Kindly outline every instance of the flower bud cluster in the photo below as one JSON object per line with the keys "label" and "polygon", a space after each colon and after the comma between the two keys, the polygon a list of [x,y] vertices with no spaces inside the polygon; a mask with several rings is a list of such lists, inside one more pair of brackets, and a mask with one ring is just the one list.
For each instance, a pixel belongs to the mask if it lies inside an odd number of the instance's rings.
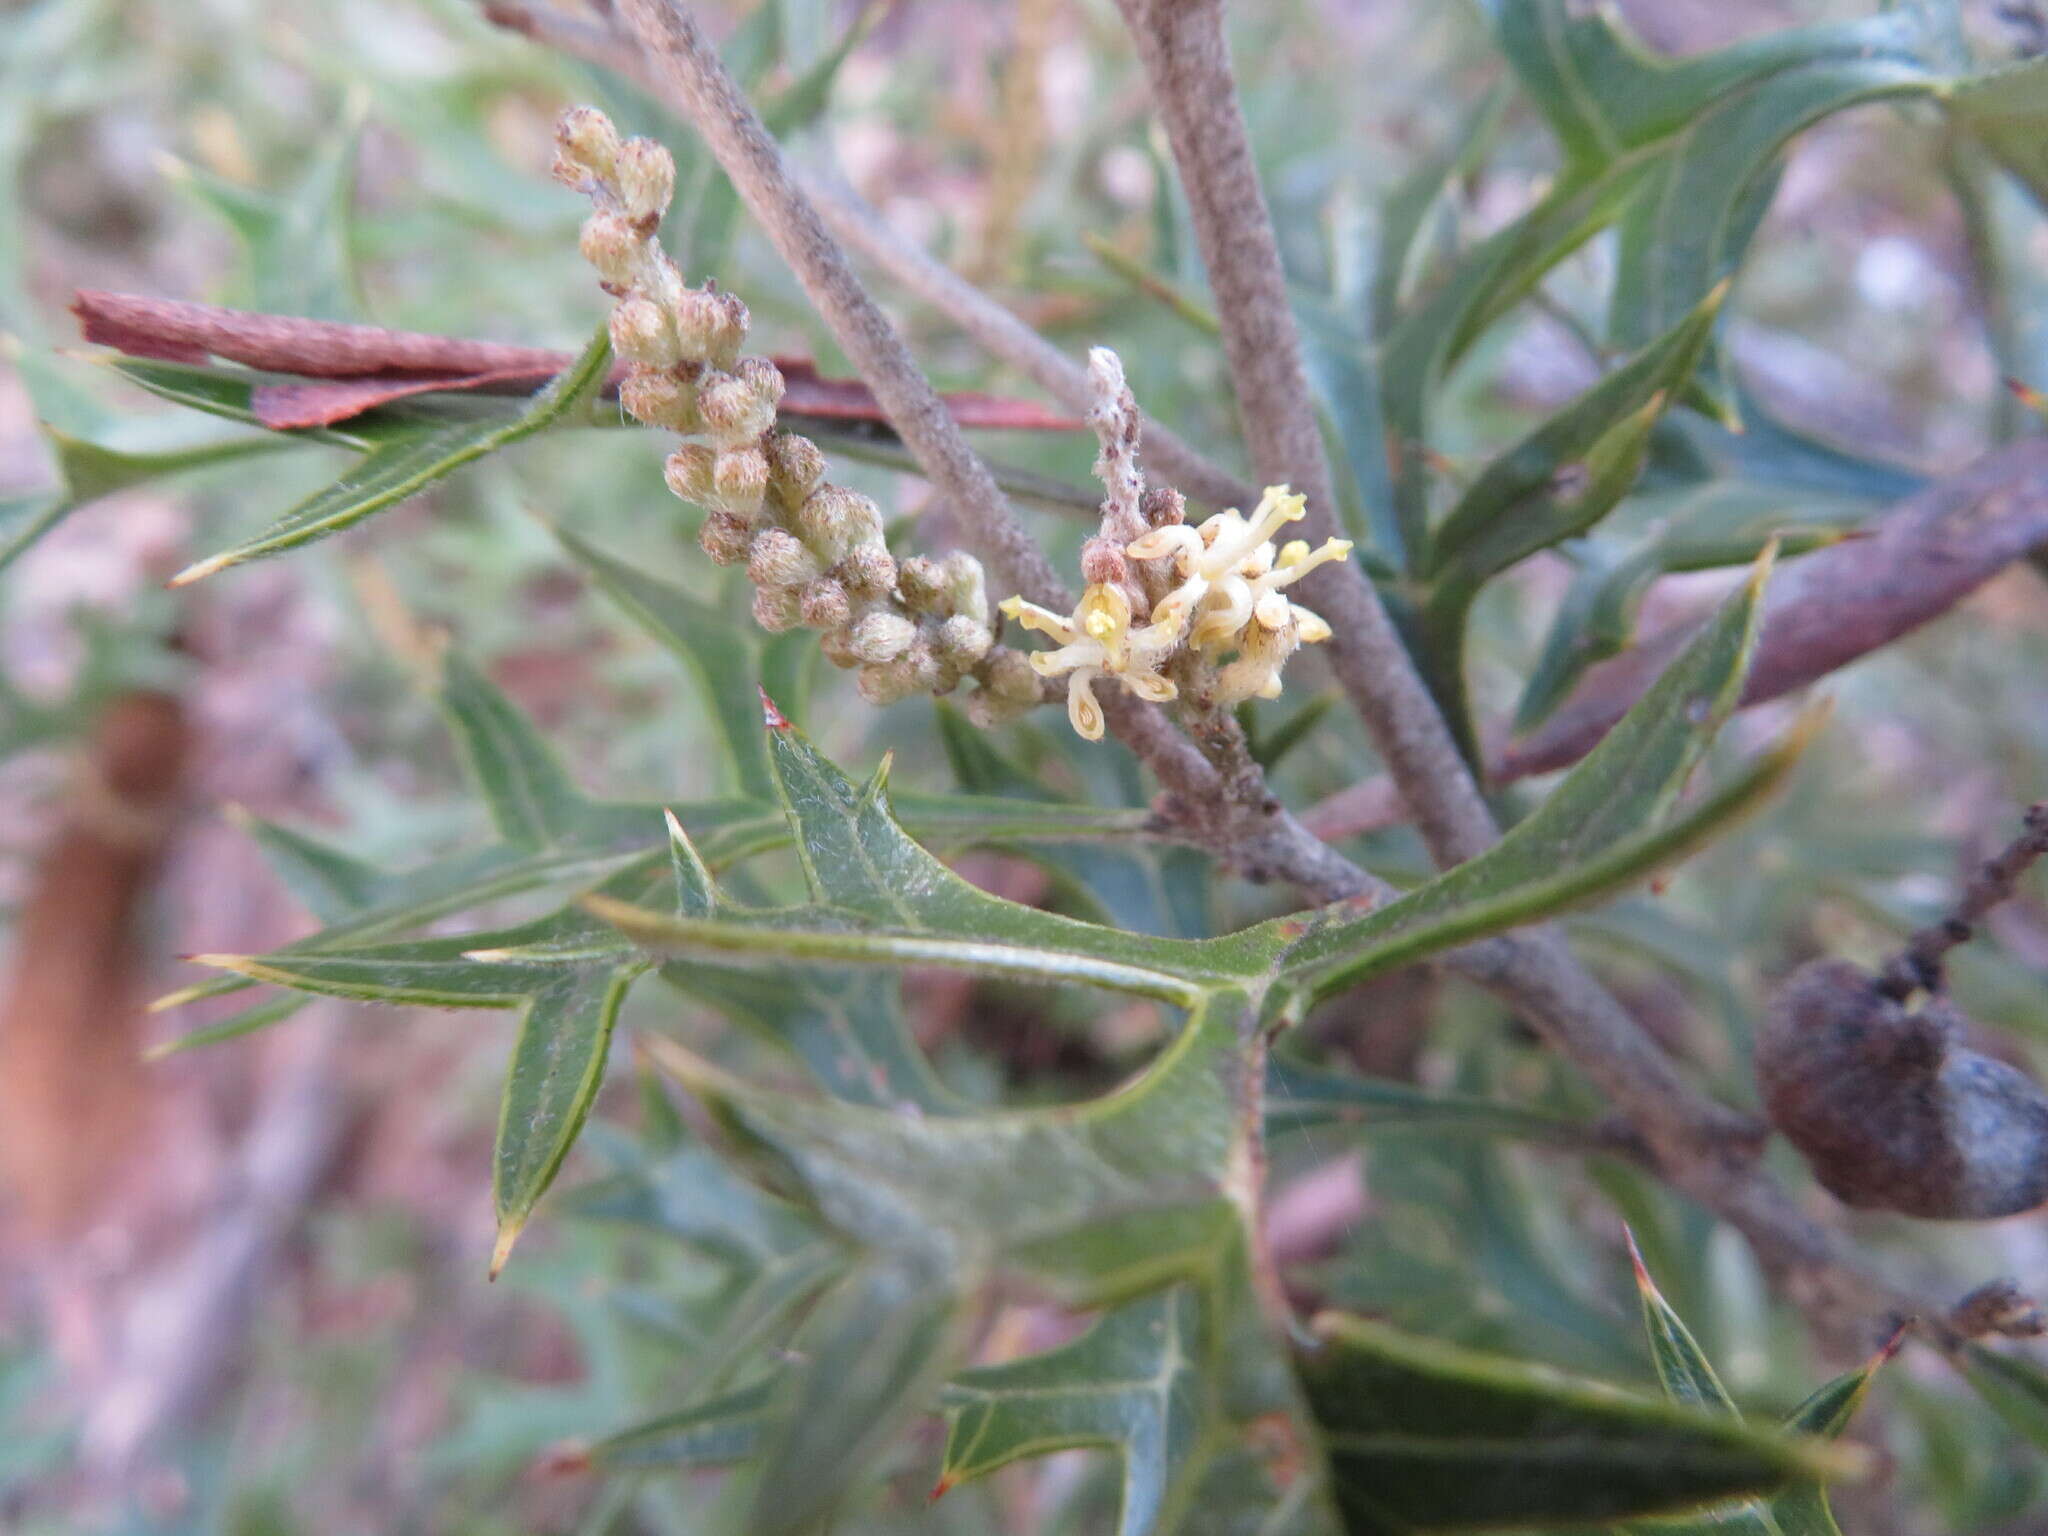
{"label": "flower bud cluster", "polygon": [[862,697],[881,705],[919,693],[945,694],[971,677],[970,717],[986,725],[1029,709],[1041,696],[1038,678],[1024,654],[997,644],[981,566],[966,553],[898,561],[886,546],[881,514],[873,500],[827,481],[824,456],[809,439],[774,427],[785,381],[772,360],[741,355],[750,322],[745,305],[728,292],[688,286],[656,236],[675,181],[668,151],[648,139],[621,139],[603,112],[586,107],[565,112],[558,126],[555,176],[589,197],[595,209],[584,227],[580,249],[617,302],[609,324],[614,350],[626,366],[621,403],[638,421],[693,438],[667,458],[664,480],[675,495],[707,510],[699,544],[719,565],[743,565],[755,589],[753,616],[769,632],[805,627],[821,631],[824,655],[838,667],[853,670]]}
{"label": "flower bud cluster", "polygon": [[[1332,538],[1314,551],[1301,539],[1276,547],[1274,537],[1281,527],[1304,516],[1305,498],[1271,486],[1250,517],[1229,509],[1193,526],[1169,519],[1120,548],[1095,551],[1098,569],[1083,569],[1090,582],[1071,617],[1059,615],[1012,596],[1000,611],[1060,642],[1057,649],[1031,654],[1031,665],[1044,676],[1068,675],[1070,722],[1085,739],[1100,739],[1104,720],[1092,684],[1109,676],[1140,697],[1161,702],[1177,698],[1180,686],[1163,669],[1185,655],[1221,664],[1214,675],[1213,701],[1225,705],[1281,693],[1281,667],[1301,644],[1325,641],[1332,631],[1321,617],[1289,600],[1283,589],[1321,564],[1349,555],[1350,542]],[[1142,617],[1133,609],[1132,586],[1166,589]]]}

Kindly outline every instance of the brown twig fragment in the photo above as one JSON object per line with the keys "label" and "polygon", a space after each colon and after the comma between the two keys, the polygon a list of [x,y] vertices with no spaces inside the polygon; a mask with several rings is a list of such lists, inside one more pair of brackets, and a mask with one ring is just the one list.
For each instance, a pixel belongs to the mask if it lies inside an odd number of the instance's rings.
{"label": "brown twig fragment", "polygon": [[2022,834],[1997,855],[1983,863],[1969,881],[1952,911],[1938,923],[1916,929],[1900,952],[1889,959],[1880,976],[1879,991],[1901,1002],[1917,991],[1938,992],[1944,989],[1943,960],[1948,951],[1970,940],[1979,921],[1995,907],[2014,897],[2023,874],[2048,852],[2048,802],[2038,802],[2024,813]]}

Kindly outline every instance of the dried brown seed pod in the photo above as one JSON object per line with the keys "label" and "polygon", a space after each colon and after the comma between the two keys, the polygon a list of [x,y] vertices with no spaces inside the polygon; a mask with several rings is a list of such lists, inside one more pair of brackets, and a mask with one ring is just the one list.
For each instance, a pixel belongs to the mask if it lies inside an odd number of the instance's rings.
{"label": "dried brown seed pod", "polygon": [[1754,1051],[1757,1079],[1769,1117],[1803,1155],[1819,1183],[1846,1204],[1933,1219],[1989,1219],[2013,1215],[2048,1203],[2048,1092],[2025,1073],[1962,1045],[1963,1018],[1945,996],[1933,995],[1916,1012],[1882,990],[1880,980],[1844,960],[1820,960],[1800,968],[1779,987],[1764,1018]]}

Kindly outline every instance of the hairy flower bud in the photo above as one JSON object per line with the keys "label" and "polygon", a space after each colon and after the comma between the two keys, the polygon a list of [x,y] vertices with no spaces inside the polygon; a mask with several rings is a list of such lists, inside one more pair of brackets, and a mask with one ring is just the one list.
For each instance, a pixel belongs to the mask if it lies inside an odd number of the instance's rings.
{"label": "hairy flower bud", "polygon": [[798,627],[801,621],[799,601],[796,590],[788,587],[762,586],[756,590],[752,605],[752,613],[757,623],[769,633],[779,633]]}
{"label": "hairy flower bud", "polygon": [[953,613],[987,624],[990,616],[984,571],[981,562],[965,551],[955,550],[947,555],[942,563],[949,602]]}
{"label": "hairy flower bud", "polygon": [[851,636],[851,648],[862,660],[873,663],[887,662],[899,657],[917,636],[917,627],[911,620],[901,615],[887,612],[876,612],[868,615],[854,625]]}
{"label": "hairy flower bud", "polygon": [[620,403],[630,416],[647,425],[677,432],[690,432],[697,424],[694,394],[690,387],[666,372],[644,372],[629,375],[620,385]]}
{"label": "hairy flower bud", "polygon": [[622,291],[631,288],[641,251],[641,239],[629,220],[616,213],[600,211],[591,215],[583,225],[579,241],[581,255],[598,273],[602,281],[613,290]]}
{"label": "hairy flower bud", "polygon": [[556,178],[572,186],[579,185],[587,178],[609,182],[620,145],[619,137],[608,117],[600,110],[588,106],[569,109],[562,114],[557,123],[557,154],[554,170]]}
{"label": "hairy flower bud", "polygon": [[766,445],[769,466],[771,490],[778,502],[793,513],[804,506],[807,499],[821,484],[826,467],[823,454],[809,439],[794,433],[781,432],[771,436]]}
{"label": "hairy flower bud", "polygon": [[[948,670],[934,646],[926,638],[919,637],[907,648],[899,659],[916,691],[934,693],[946,691],[951,686],[945,675]],[[952,681],[957,681],[958,671],[954,668]]]}
{"label": "hairy flower bud", "polygon": [[848,670],[862,664],[857,654],[852,650],[850,633],[845,629],[825,632],[820,641],[820,650],[829,663],[840,670]]}
{"label": "hairy flower bud", "polygon": [[719,452],[714,464],[713,479],[721,506],[726,510],[752,518],[760,510],[768,482],[768,467],[766,457],[757,447],[726,448]]}
{"label": "hairy flower bud", "polygon": [[852,594],[861,599],[876,600],[893,592],[896,584],[897,564],[893,557],[879,542],[857,544],[837,566],[836,573]]}
{"label": "hairy flower bud", "polygon": [[842,629],[849,623],[852,611],[851,601],[843,585],[832,577],[821,577],[803,587],[800,598],[803,621],[807,627],[829,631]]}
{"label": "hairy flower bud", "polygon": [[651,299],[632,294],[614,308],[608,323],[614,351],[622,360],[665,372],[682,360],[679,344],[667,314]]}
{"label": "hairy flower bud", "polygon": [[622,144],[615,155],[614,177],[620,202],[628,218],[650,232],[666,211],[674,189],[675,166],[668,149],[651,139],[636,136]]}
{"label": "hairy flower bud", "polygon": [[702,444],[691,443],[681,446],[667,457],[664,466],[664,479],[670,491],[680,499],[700,505],[709,504],[715,497],[714,469],[716,460],[715,451]]}
{"label": "hairy flower bud", "polygon": [[963,667],[971,666],[985,655],[993,643],[993,637],[988,627],[979,620],[966,615],[956,615],[945,620],[938,628],[937,647],[943,657]]}
{"label": "hairy flower bud", "polygon": [[903,603],[913,613],[938,617],[945,617],[950,610],[943,569],[937,561],[925,556],[913,556],[899,562],[897,582]]}
{"label": "hairy flower bud", "polygon": [[817,558],[794,536],[781,528],[767,528],[758,533],[749,552],[748,577],[758,585],[797,588],[818,578],[823,573]]}
{"label": "hairy flower bud", "polygon": [[780,405],[786,391],[786,382],[778,366],[769,357],[747,356],[739,359],[732,369],[734,375],[749,387],[771,410]]}
{"label": "hairy flower bud", "polygon": [[922,690],[903,659],[887,662],[866,664],[860,667],[856,675],[856,688],[864,700],[876,706],[891,704]]}
{"label": "hairy flower bud", "polygon": [[675,323],[687,356],[721,370],[732,366],[745,340],[750,319],[745,304],[731,293],[686,288],[671,302]]}
{"label": "hairy flower bud", "polygon": [[708,372],[700,382],[698,407],[707,432],[724,442],[742,443],[756,440],[773,427],[778,396],[771,398],[746,379],[729,374]]}
{"label": "hairy flower bud", "polygon": [[[880,511],[868,497],[839,486],[821,485],[802,502],[792,521],[805,541],[827,558],[838,558],[845,552],[865,547],[879,547],[881,532]],[[873,588],[872,596],[891,589],[897,579],[893,561],[886,578]]]}
{"label": "hairy flower bud", "polygon": [[753,541],[754,531],[751,522],[730,512],[720,510],[709,513],[699,531],[699,545],[714,562],[721,566],[732,566],[746,561]]}
{"label": "hairy flower bud", "polygon": [[997,698],[1009,703],[1022,705],[1036,702],[1040,696],[1041,682],[1024,652],[1008,649],[998,649],[987,655],[978,673],[983,687]]}

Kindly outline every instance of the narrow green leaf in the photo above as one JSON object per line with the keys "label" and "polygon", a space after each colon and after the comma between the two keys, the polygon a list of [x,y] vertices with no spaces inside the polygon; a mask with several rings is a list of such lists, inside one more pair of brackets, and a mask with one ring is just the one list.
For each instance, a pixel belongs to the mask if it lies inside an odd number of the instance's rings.
{"label": "narrow green leaf", "polygon": [[794,1341],[800,1364],[785,1374],[776,1396],[777,1422],[765,1454],[747,1531],[772,1536],[812,1531],[831,1512],[908,1419],[928,1407],[956,1351],[959,1298],[951,1285],[892,1254],[872,1257],[821,1303]]}
{"label": "narrow green leaf", "polygon": [[[1906,1333],[1903,1326],[1881,1350],[1863,1366],[1839,1376],[1820,1387],[1788,1415],[1784,1427],[1793,1432],[1833,1439],[1843,1432],[1861,1404],[1876,1373],[1896,1353]],[[1824,1486],[1818,1481],[1800,1481],[1771,1501],[1770,1512],[1783,1536],[1843,1536],[1828,1503]]]}
{"label": "narrow green leaf", "polygon": [[[437,699],[474,782],[478,785],[500,837],[517,848],[539,849],[563,845],[588,820],[592,802],[579,790],[529,719],[459,651],[441,655]],[[657,827],[650,814],[646,832],[652,838]]]}
{"label": "narrow green leaf", "polygon": [[574,968],[536,992],[524,1010],[503,1093],[493,1161],[493,1199],[498,1231],[490,1272],[492,1279],[501,1271],[533,1209],[555,1177],[580,1132],[602,1084],[613,1028],[626,992],[644,968],[630,964]]}
{"label": "narrow green leaf", "polygon": [[1689,1329],[1657,1288],[1636,1246],[1633,1233],[1626,1234],[1645,1326],[1657,1375],[1666,1395],[1675,1402],[1740,1418],[1739,1412]]}
{"label": "narrow green leaf", "polygon": [[727,616],[676,587],[558,527],[555,535],[569,554],[632,621],[685,663],[712,707],[712,717],[719,728],[719,744],[737,790],[756,792],[769,781],[769,768],[756,683],[760,673],[757,644]]}
{"label": "narrow green leaf", "polygon": [[2015,1433],[2037,1447],[2048,1451],[2048,1371],[2030,1357],[2014,1352],[1994,1350],[1975,1342],[1965,1343],[1959,1358],[1963,1374],[1984,1400]]}
{"label": "narrow green leaf", "polygon": [[1589,1127],[1565,1116],[1472,1095],[1434,1093],[1403,1082],[1334,1071],[1275,1056],[1269,1064],[1266,1078],[1265,1123],[1268,1134],[1343,1126],[1364,1137],[1409,1131],[1493,1136],[1582,1149],[1589,1144]]}
{"label": "narrow green leaf", "polygon": [[336,482],[295,507],[258,536],[187,567],[171,580],[173,586],[188,584],[230,566],[273,555],[333,534],[408,498],[469,463],[555,425],[590,397],[604,379],[610,358],[609,334],[602,326],[585,350],[518,415],[508,420],[487,419],[425,429],[383,442]]}
{"label": "narrow green leaf", "polygon": [[773,1378],[679,1411],[657,1417],[600,1439],[575,1457],[603,1470],[671,1470],[722,1466],[758,1458],[776,1421]]}
{"label": "narrow green leaf", "polygon": [[2048,59],[2035,57],[1953,85],[1943,97],[1956,124],[1979,142],[2028,189],[2037,202],[2048,204]]}
{"label": "narrow green leaf", "polygon": [[1198,1469],[1198,1450],[1208,1412],[1208,1392],[1201,1375],[1200,1298],[1195,1286],[1181,1285],[1110,1311],[1070,1344],[1054,1351],[960,1373],[945,1389],[948,1429],[938,1491],[975,1479],[1014,1461],[1081,1446],[1113,1449],[1123,1467],[1117,1536],[1139,1536],[1173,1527],[1166,1511],[1187,1498],[1188,1472]]}
{"label": "narrow green leaf", "polygon": [[1796,1476],[1825,1476],[1841,1469],[1822,1446],[1753,1430],[1730,1418],[1630,1396],[1523,1364],[1408,1335],[1363,1319],[1326,1314],[1315,1327],[1321,1341],[1300,1357],[1302,1383],[1324,1435],[1339,1506],[1351,1536],[1399,1536],[1426,1531],[1615,1520],[1695,1508],[1741,1494],[1764,1492]]}

